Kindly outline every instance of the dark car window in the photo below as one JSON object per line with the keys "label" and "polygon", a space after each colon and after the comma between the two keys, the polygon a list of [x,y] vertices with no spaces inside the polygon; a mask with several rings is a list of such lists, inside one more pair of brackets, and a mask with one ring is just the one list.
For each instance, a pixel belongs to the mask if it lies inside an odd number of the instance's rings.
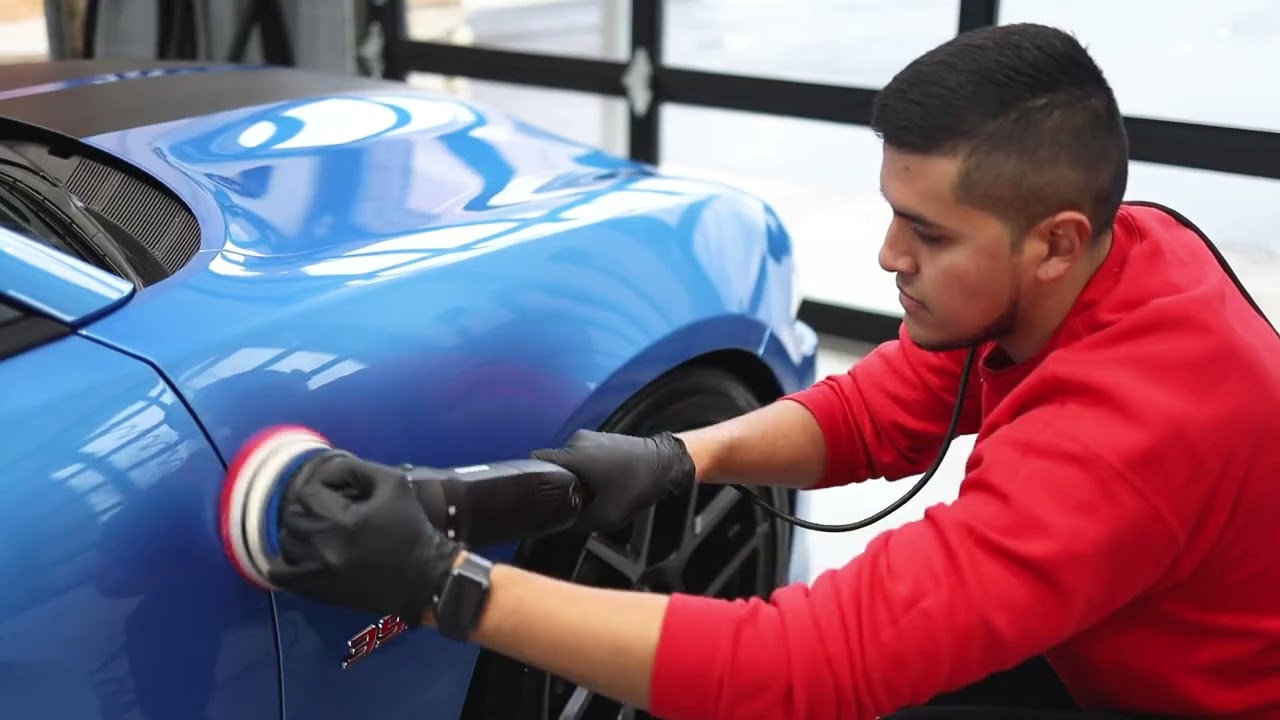
{"label": "dark car window", "polygon": [[22,313],[0,302],[0,329],[22,317]]}
{"label": "dark car window", "polygon": [[70,334],[70,328],[52,319],[24,312],[0,299],[0,361]]}
{"label": "dark car window", "polygon": [[169,277],[198,253],[202,238],[200,225],[191,209],[177,195],[143,171],[119,161],[94,158],[100,153],[80,154],[89,148],[59,139],[56,150],[40,141],[0,141],[0,227],[22,230],[26,236],[125,279],[140,289]]}
{"label": "dark car window", "polygon": [[0,183],[0,226],[37,241],[60,251],[76,257],[81,256],[57,231],[42,219],[8,187]]}

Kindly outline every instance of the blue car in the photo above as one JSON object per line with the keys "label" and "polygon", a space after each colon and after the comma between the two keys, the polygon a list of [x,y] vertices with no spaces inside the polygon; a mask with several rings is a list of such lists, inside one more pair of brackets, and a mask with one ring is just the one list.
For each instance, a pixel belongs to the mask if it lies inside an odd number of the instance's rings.
{"label": "blue car", "polygon": [[[5,716],[112,720],[617,717],[631,714],[569,683],[427,630],[404,631],[363,615],[253,588],[231,568],[219,538],[218,511],[226,465],[250,435],[271,424],[311,426],[342,447],[379,462],[448,466],[514,458],[564,442],[578,427],[638,433],[694,427],[740,414],[814,382],[816,337],[797,317],[798,296],[790,237],[769,206],[732,188],[677,178],[530,126],[492,109],[386,81],[283,69],[101,59],[0,67],[0,512],[0,705]],[[582,583],[736,597],[763,595],[787,580],[791,531],[726,486],[672,499],[613,536],[558,534],[484,554]],[[769,501],[787,511],[794,498],[769,490]]]}

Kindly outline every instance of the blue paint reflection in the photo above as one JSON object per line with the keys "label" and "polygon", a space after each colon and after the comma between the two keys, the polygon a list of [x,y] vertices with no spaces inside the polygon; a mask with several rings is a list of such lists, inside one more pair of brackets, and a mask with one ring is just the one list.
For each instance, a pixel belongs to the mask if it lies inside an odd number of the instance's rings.
{"label": "blue paint reflection", "polygon": [[[165,147],[170,160],[215,195],[229,226],[220,248],[240,255],[281,257],[348,243],[390,238],[436,226],[519,220],[556,207],[575,194],[610,192],[618,182],[647,175],[646,169],[587,147],[537,131],[522,124],[448,98],[412,93],[362,96],[331,96],[282,103],[177,125],[150,143]],[[546,141],[538,147],[527,143],[531,134]]]}
{"label": "blue paint reflection", "polygon": [[[0,462],[6,469],[6,482],[0,484],[0,507],[18,511],[0,529],[0,576],[11,580],[0,592],[0,696],[15,717],[209,718],[216,703],[256,717],[255,704],[269,711],[276,691],[272,682],[226,683],[221,673],[265,673],[269,679],[275,663],[267,598],[247,589],[225,566],[212,519],[221,477],[220,464],[174,394],[145,365],[73,337],[0,363],[0,383],[15,390],[12,403],[0,409],[0,424],[9,429],[0,444]],[[236,647],[223,644],[233,632],[240,636]]]}

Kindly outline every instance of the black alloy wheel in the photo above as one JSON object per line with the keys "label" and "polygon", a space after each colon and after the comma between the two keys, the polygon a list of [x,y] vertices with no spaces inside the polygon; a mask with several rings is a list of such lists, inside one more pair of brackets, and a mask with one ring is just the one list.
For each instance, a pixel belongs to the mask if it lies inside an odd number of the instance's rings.
{"label": "black alloy wheel", "polygon": [[[521,545],[514,562],[537,572],[593,586],[667,593],[680,592],[730,599],[765,596],[788,579],[791,527],[771,516],[728,485],[701,485],[694,492],[668,499],[642,515],[628,528],[609,534],[562,533]],[[595,694],[568,681],[493,653],[482,651],[462,717],[491,719],[579,720],[648,718],[647,714]],[[735,375],[715,367],[694,365],[672,371],[625,404],[600,430],[646,435],[665,430],[678,431],[709,425],[759,408],[763,402]],[[778,487],[759,490],[765,500],[787,513],[792,510],[791,493]]]}

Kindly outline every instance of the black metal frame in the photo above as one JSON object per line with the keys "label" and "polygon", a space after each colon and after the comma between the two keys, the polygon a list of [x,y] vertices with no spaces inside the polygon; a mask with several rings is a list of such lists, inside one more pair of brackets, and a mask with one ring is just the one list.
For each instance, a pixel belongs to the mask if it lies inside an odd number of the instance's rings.
{"label": "black metal frame", "polygon": [[[239,17],[231,47],[227,54],[227,62],[244,62],[253,30],[259,29],[261,50],[265,63],[274,65],[291,66],[295,64],[293,45],[287,30],[283,10],[277,0],[251,0]],[[162,0],[157,3],[155,57],[159,59],[195,59],[199,56],[196,17],[200,10],[192,0]],[[96,58],[96,38],[101,0],[87,0],[81,29],[82,57]],[[403,11],[402,5],[397,1],[396,5]]]}
{"label": "black metal frame", "polygon": [[[578,91],[627,99],[630,110],[629,156],[655,165],[660,157],[661,109],[666,102],[867,126],[877,89],[688,70],[664,65],[662,42],[664,21],[663,0],[631,0],[631,50],[629,62],[544,55],[412,40],[407,37],[404,0],[371,0],[370,17],[382,23],[384,36],[384,76],[401,80],[414,71]],[[1126,116],[1131,160],[1280,180],[1280,133]],[[895,338],[900,319],[892,315],[805,299],[800,315],[819,332],[869,344]],[[999,0],[960,0],[957,33],[997,23]]]}
{"label": "black metal frame", "polygon": [[242,10],[228,58],[228,62],[244,62],[251,34],[256,26],[260,33],[260,43],[264,61],[269,64],[294,66],[293,45],[287,30],[283,9],[277,0],[253,0]]}

